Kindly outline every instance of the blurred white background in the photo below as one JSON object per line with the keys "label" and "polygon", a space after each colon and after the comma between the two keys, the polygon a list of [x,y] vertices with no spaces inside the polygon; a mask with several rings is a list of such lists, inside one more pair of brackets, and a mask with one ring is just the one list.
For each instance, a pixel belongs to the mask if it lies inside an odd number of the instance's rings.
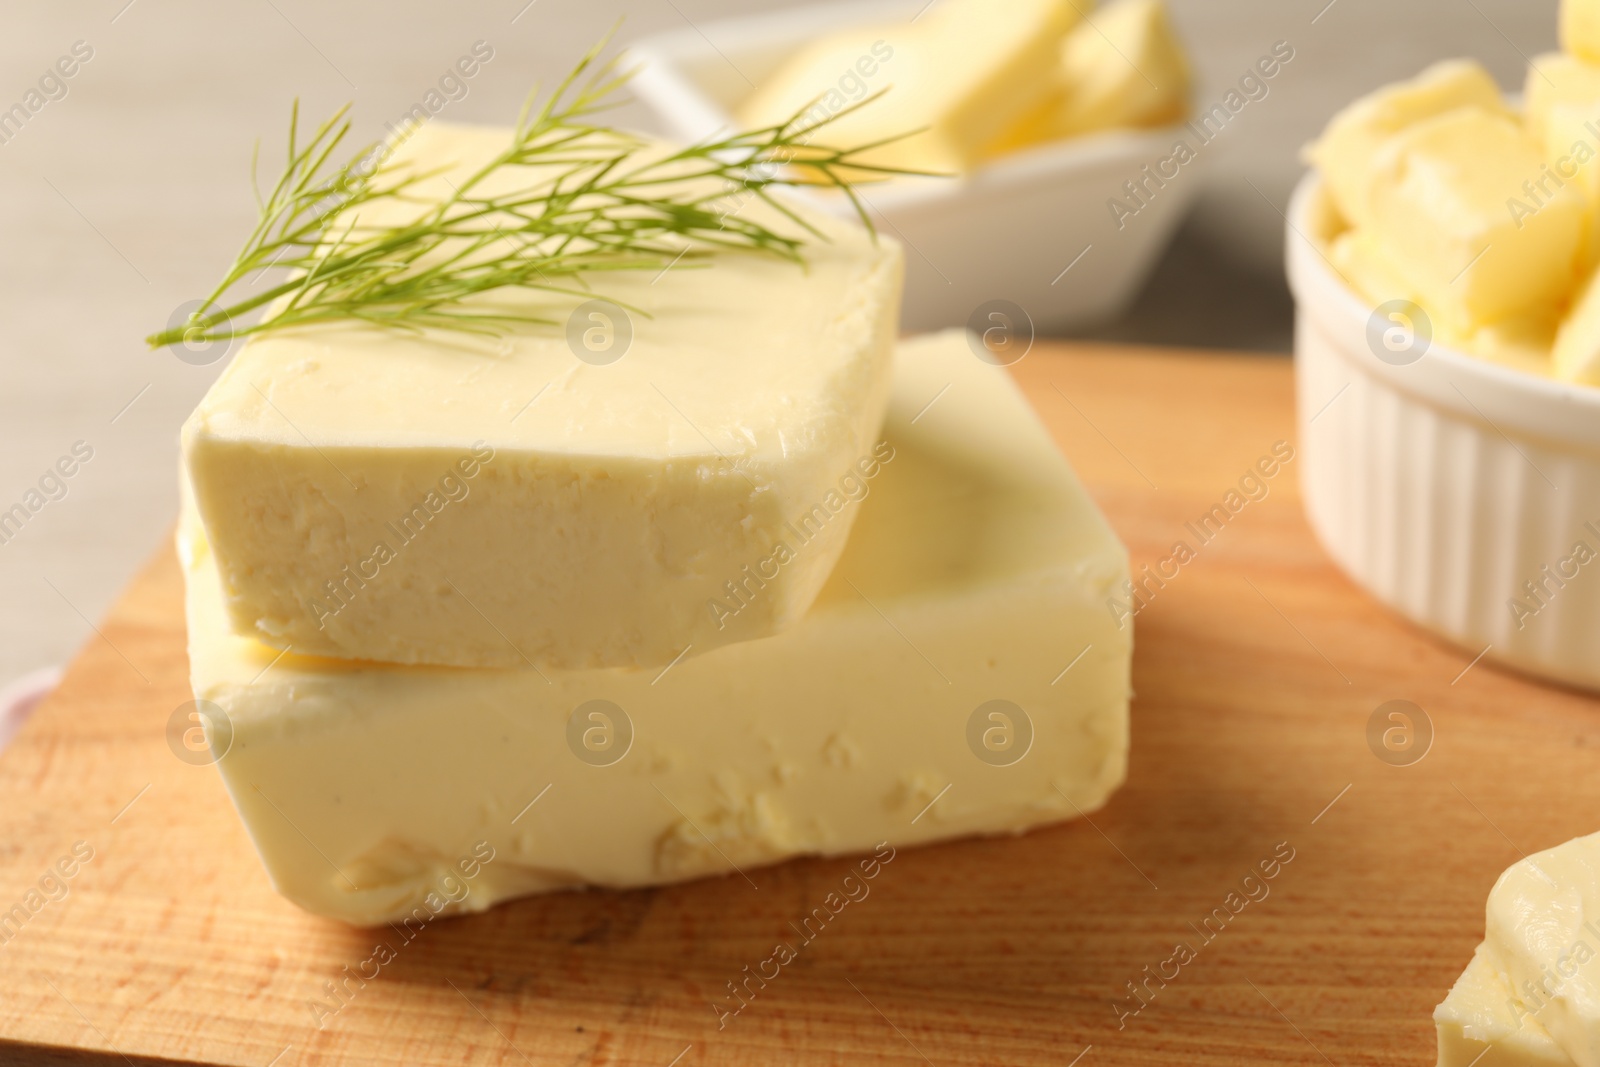
{"label": "blurred white background", "polygon": [[[261,137],[265,159],[278,152],[293,97],[316,119],[354,99],[358,133],[369,140],[408,109],[478,39],[489,43],[495,55],[445,117],[474,122],[510,122],[531,83],[565,73],[578,54],[624,16],[620,40],[784,5],[766,0],[411,0],[334,4],[300,0],[85,0],[68,4],[31,0],[8,5],[0,46],[0,109],[18,100],[78,40],[94,55],[0,153],[4,344],[0,368],[0,512],[17,502],[80,440],[94,453],[66,483],[67,491],[0,548],[0,681],[69,657],[132,574],[164,542],[176,513],[177,428],[219,370],[148,351],[140,340],[218,277],[254,220],[248,173],[252,143]],[[1341,104],[1380,83],[1411,75],[1430,60],[1476,55],[1510,88],[1520,87],[1527,58],[1555,46],[1554,0],[1168,0],[1197,68],[1197,99],[1211,103],[1276,40],[1289,40],[1298,53],[1262,101],[1252,103],[1218,140],[1196,207],[1129,317],[1098,332],[1109,339],[1288,352],[1292,315],[1281,267],[1281,209],[1300,170],[1299,149]],[[619,121],[648,128],[649,116],[634,106]]]}

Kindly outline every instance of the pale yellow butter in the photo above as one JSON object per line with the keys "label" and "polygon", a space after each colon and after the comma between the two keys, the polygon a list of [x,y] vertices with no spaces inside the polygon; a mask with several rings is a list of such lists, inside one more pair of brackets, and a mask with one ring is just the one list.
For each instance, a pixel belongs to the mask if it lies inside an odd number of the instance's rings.
{"label": "pale yellow butter", "polygon": [[368,925],[446,910],[479,910],[507,897],[574,885],[643,886],[719,874],[765,883],[760,867],[796,855],[853,853],[981,833],[1013,833],[1097,809],[1125,777],[1132,626],[1119,626],[1108,604],[1127,580],[1127,555],[1007,373],[978,359],[962,333],[908,342],[899,351],[888,419],[849,546],[812,610],[788,632],[683,659],[664,673],[621,670],[444,670],[287,656],[229,630],[214,555],[192,513],[182,527],[194,695],[223,709],[231,730],[208,730],[215,746],[231,735],[218,767],[276,888],[306,910]]}
{"label": "pale yellow butter", "polygon": [[1600,1067],[1600,834],[1578,838],[1531,856],[1505,870],[1488,896],[1485,940],[1512,994],[1528,1014],[1519,1019],[1524,1026],[1531,1017],[1541,1024],[1562,1052],[1580,1067]]}
{"label": "pale yellow butter", "polygon": [[1444,342],[1481,358],[1522,372],[1551,378],[1557,371],[1550,355],[1560,323],[1558,308],[1544,307],[1522,315],[1512,316],[1459,335],[1447,330],[1441,334]]}
{"label": "pale yellow butter", "polygon": [[[1308,151],[1308,160],[1318,167],[1342,215],[1356,226],[1370,223],[1369,187],[1376,175],[1378,159],[1393,136],[1413,124],[1467,105],[1491,111],[1505,111],[1498,86],[1480,64],[1462,59],[1436,63],[1411,80],[1388,85],[1350,104],[1333,118],[1320,139]],[[1516,184],[1502,196],[1510,196],[1523,179],[1519,177]]]}
{"label": "pale yellow butter", "polygon": [[1374,162],[1366,189],[1367,219],[1362,223],[1405,277],[1419,290],[1424,308],[1469,329],[1559,305],[1571,295],[1585,212],[1582,196],[1570,186],[1561,187],[1530,212],[1515,211],[1513,202],[1525,182],[1541,173],[1542,153],[1518,123],[1497,110],[1465,106],[1413,124],[1392,137]]}
{"label": "pale yellow butter", "polygon": [[989,150],[996,155],[1022,147],[1106,129],[1156,126],[1180,122],[1188,112],[1191,77],[1186,55],[1172,27],[1163,0],[1117,0],[1099,12],[1092,13],[1064,39],[1049,95],[1011,126]]}
{"label": "pale yellow butter", "polygon": [[1544,149],[1546,168],[1528,180],[1532,188],[1522,190],[1521,199],[1525,205],[1535,205],[1562,185],[1569,183],[1583,194],[1586,212],[1580,261],[1586,270],[1600,261],[1600,125],[1600,68],[1562,54],[1545,54],[1532,60],[1524,91],[1525,121],[1532,136]]}
{"label": "pale yellow butter", "polygon": [[1527,857],[1506,870],[1491,889],[1487,903],[1485,940],[1434,1015],[1438,1039],[1438,1067],[1566,1067],[1596,1067],[1600,1062],[1600,834],[1578,838]]}
{"label": "pale yellow butter", "polygon": [[1409,308],[1389,308],[1390,320],[1408,334],[1426,328],[1431,342],[1470,352],[1483,359],[1527,373],[1548,377],[1554,372],[1550,352],[1558,328],[1555,308],[1543,308],[1475,328],[1464,327],[1441,308],[1422,309],[1424,297],[1403,275],[1368,231],[1348,230],[1335,237],[1327,248],[1327,259],[1344,281],[1376,308],[1397,300],[1410,304]]}
{"label": "pale yellow butter", "polygon": [[1437,1067],[1570,1067],[1573,1063],[1507,983],[1491,948],[1484,943],[1477,948],[1471,962],[1434,1013],[1438,1050]]}
{"label": "pale yellow butter", "polygon": [[[1588,118],[1600,120],[1600,67],[1563,53],[1547,53],[1537,56],[1531,61],[1524,85],[1523,104],[1525,119],[1531,134],[1551,151],[1567,152],[1574,146],[1565,136],[1553,137],[1549,117],[1555,109],[1566,106],[1575,106],[1590,113]],[[1598,139],[1592,133],[1586,140],[1592,147]]]}
{"label": "pale yellow butter", "polygon": [[1564,51],[1587,61],[1600,64],[1600,3],[1595,0],[1564,0],[1560,3],[1559,32],[1560,43]]}
{"label": "pale yellow butter", "polygon": [[[984,146],[1049,90],[1061,39],[1079,19],[1081,6],[1068,0],[943,0],[913,22],[852,29],[818,39],[798,49],[737,109],[738,123],[749,128],[777,125],[804,111],[808,123],[832,118],[813,138],[815,143],[848,149],[899,137],[855,158],[877,166],[941,173],[961,173],[976,163]],[[886,90],[883,96],[857,107],[872,94]]]}
{"label": "pale yellow butter", "polygon": [[[339,324],[264,337],[244,346],[183,427],[184,452],[233,629],[280,648],[328,656],[467,666],[659,666],[727,643],[777,633],[801,617],[831,571],[858,509],[845,505],[876,440],[886,401],[902,269],[898,246],[847,223],[804,212],[824,237],[807,241],[804,267],[769,256],[730,254],[657,272],[607,272],[591,279],[601,296],[635,310],[578,308],[583,299],[519,289],[496,297],[511,312],[554,319],[495,340],[401,334]],[[474,167],[507,144],[511,131],[431,123],[400,147],[394,165]],[[750,198],[728,207],[774,227],[794,229],[775,211]],[[432,179],[419,194],[440,194],[449,175]]]}
{"label": "pale yellow butter", "polygon": [[1556,333],[1552,354],[1554,374],[1564,380],[1600,386],[1600,272],[1596,272],[1588,279]]}
{"label": "pale yellow butter", "polygon": [[1420,295],[1389,259],[1370,232],[1363,230],[1346,230],[1338,235],[1329,243],[1327,251],[1328,261],[1348,284],[1375,305],[1400,300],[1417,303]]}

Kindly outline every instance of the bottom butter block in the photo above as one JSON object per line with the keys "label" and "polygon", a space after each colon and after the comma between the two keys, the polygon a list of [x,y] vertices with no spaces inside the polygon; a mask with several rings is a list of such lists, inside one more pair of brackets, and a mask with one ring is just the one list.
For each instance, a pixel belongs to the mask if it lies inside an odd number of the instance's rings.
{"label": "bottom butter block", "polygon": [[[787,633],[684,656],[663,670],[452,669],[327,660],[278,652],[228,631],[215,564],[191,510],[181,525],[193,687],[213,758],[277,891],[309,911],[362,925],[482,909],[509,897],[572,886],[636,887],[729,873],[759,883],[759,866],[803,854],[838,855],[975,834],[1009,833],[1072,818],[1101,806],[1126,775],[1131,639],[1107,605],[1128,577],[1125,552],[1005,370],[979,360],[961,332],[906,342],[897,352],[893,400],[880,443],[807,514],[822,522],[860,508],[847,549],[810,613]],[[792,541],[728,577],[727,596],[707,611],[737,611],[762,594],[763,578],[807,551],[798,526]]]}

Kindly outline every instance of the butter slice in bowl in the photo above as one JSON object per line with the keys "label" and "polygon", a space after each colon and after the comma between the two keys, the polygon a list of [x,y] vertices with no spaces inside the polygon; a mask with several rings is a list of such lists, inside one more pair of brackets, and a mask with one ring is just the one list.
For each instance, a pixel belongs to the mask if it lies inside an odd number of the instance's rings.
{"label": "butter slice in bowl", "polygon": [[[1063,35],[1080,19],[1079,8],[1068,0],[943,0],[912,24],[855,27],[820,39],[797,51],[737,111],[741,125],[753,128],[780,124],[805,111],[812,118],[833,114],[822,136],[836,143],[861,144],[885,141],[882,146],[857,158],[874,165],[951,174],[966,171],[1007,124],[1048,91]],[[886,96],[852,110],[829,105],[827,92],[837,86],[841,71],[852,72],[864,59],[878,69]]]}
{"label": "butter slice in bowl", "polygon": [[1442,320],[1473,329],[1542,308],[1557,308],[1572,292],[1583,228],[1584,200],[1571,186],[1556,189],[1537,211],[1518,218],[1506,209],[1508,196],[1520,192],[1523,183],[1541,172],[1541,149],[1516,120],[1494,109],[1464,106],[1415,124],[1391,138],[1374,164],[1367,204],[1376,238],[1422,291],[1425,308]]}
{"label": "butter slice in bowl", "polygon": [[1593,165],[1600,148],[1600,68],[1571,55],[1554,53],[1537,56],[1531,62],[1524,88],[1523,101],[1527,130],[1542,147],[1547,167],[1532,179],[1534,197],[1528,197],[1529,190],[1520,190],[1522,203],[1531,207],[1557,183],[1574,185],[1584,198],[1587,214],[1581,266],[1586,272],[1600,262],[1600,166]]}
{"label": "butter slice in bowl", "polygon": [[1358,227],[1371,225],[1370,192],[1377,165],[1391,137],[1414,124],[1462,107],[1506,111],[1497,83],[1480,64],[1470,60],[1446,60],[1429,67],[1414,78],[1378,89],[1341,110],[1329,123],[1321,138],[1307,150],[1308,161],[1318,167],[1340,211],[1351,224]]}
{"label": "butter slice in bowl", "polygon": [[1185,52],[1171,24],[1163,0],[1117,0],[1075,27],[1065,38],[1045,97],[1010,127],[988,151],[995,155],[1037,144],[1117,128],[1154,127],[1178,123],[1188,113],[1191,75]]}
{"label": "butter slice in bowl", "polygon": [[[422,909],[479,910],[516,895],[579,885],[634,887],[740,872],[760,883],[759,866],[803,854],[844,854],[973,834],[1018,832],[1097,809],[1125,777],[1132,628],[1119,629],[1104,603],[1128,577],[1125,552],[1005,370],[976,359],[963,333],[911,341],[899,349],[887,422],[848,506],[861,512],[838,567],[807,616],[785,633],[686,658],[663,673],[625,670],[448,670],[288,656],[228,630],[215,555],[191,512],[182,529],[194,695],[214,706],[208,728],[222,777],[278,890],[303,908],[356,924],[400,921]],[[462,884],[462,861],[475,872],[465,895],[442,891]]]}
{"label": "butter slice in bowl", "polygon": [[1600,3],[1595,0],[1563,0],[1560,9],[1559,30],[1561,43],[1564,50],[1592,63],[1600,64]]}
{"label": "butter slice in bowl", "polygon": [[[283,650],[334,657],[477,667],[651,667],[783,630],[805,613],[843,548],[853,516],[832,508],[869,458],[886,404],[902,270],[899,246],[851,224],[796,207],[824,236],[806,241],[803,267],[774,256],[732,253],[653,272],[617,270],[600,275],[607,304],[532,290],[505,290],[496,297],[517,314],[551,320],[496,339],[418,336],[340,323],[264,336],[246,343],[185,425],[183,439],[188,473],[220,582],[227,626]],[[395,154],[393,165],[450,169],[417,189],[426,197],[506,145],[511,131],[433,123],[420,128]],[[729,207],[779,230],[796,227],[750,197]]]}
{"label": "butter slice in bowl", "polygon": [[[1371,243],[1409,284],[1441,333],[1462,338],[1512,317],[1542,317],[1554,321],[1573,288],[1584,239],[1586,203],[1577,188],[1552,185],[1539,208],[1524,215],[1508,210],[1508,201],[1525,195],[1524,183],[1541,178],[1545,145],[1503,104],[1497,87],[1478,63],[1451,61],[1434,65],[1413,80],[1382,88],[1340,112],[1310,152],[1342,216],[1362,239]],[[1363,294],[1380,303],[1390,296],[1369,291]]]}

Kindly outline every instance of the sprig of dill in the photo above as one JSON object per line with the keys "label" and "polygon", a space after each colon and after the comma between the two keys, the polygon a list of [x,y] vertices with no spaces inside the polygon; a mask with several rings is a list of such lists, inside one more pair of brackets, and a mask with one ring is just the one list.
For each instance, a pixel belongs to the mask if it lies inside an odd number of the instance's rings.
{"label": "sprig of dill", "polygon": [[[546,321],[466,300],[477,294],[515,287],[570,293],[587,291],[583,275],[602,271],[655,270],[722,250],[751,250],[800,262],[805,237],[778,232],[728,209],[730,198],[749,192],[795,223],[800,234],[822,235],[771,192],[774,186],[823,184],[843,190],[870,231],[871,223],[847,176],[910,173],[871,165],[856,158],[886,141],[840,150],[810,143],[820,128],[877,97],[813,121],[805,109],[786,122],[662,153],[641,139],[597,123],[592,116],[612,106],[629,73],[618,73],[618,60],[598,61],[604,40],[584,57],[536,112],[531,94],[507,147],[437,201],[414,196],[417,184],[440,173],[379,166],[387,148],[379,142],[333,169],[329,162],[350,131],[346,104],[301,144],[297,101],[291,114],[286,167],[265,199],[256,188],[259,222],[219,284],[183,322],[146,338],[150,347],[205,343],[340,319],[411,331],[432,328],[493,335],[516,323]],[[387,226],[362,219],[362,212],[384,202],[415,205],[410,221]],[[510,193],[481,193],[485,180],[516,167],[528,172]],[[236,295],[248,278],[270,268],[288,271],[285,280],[248,295]],[[254,324],[237,325],[244,315],[266,308]]]}

